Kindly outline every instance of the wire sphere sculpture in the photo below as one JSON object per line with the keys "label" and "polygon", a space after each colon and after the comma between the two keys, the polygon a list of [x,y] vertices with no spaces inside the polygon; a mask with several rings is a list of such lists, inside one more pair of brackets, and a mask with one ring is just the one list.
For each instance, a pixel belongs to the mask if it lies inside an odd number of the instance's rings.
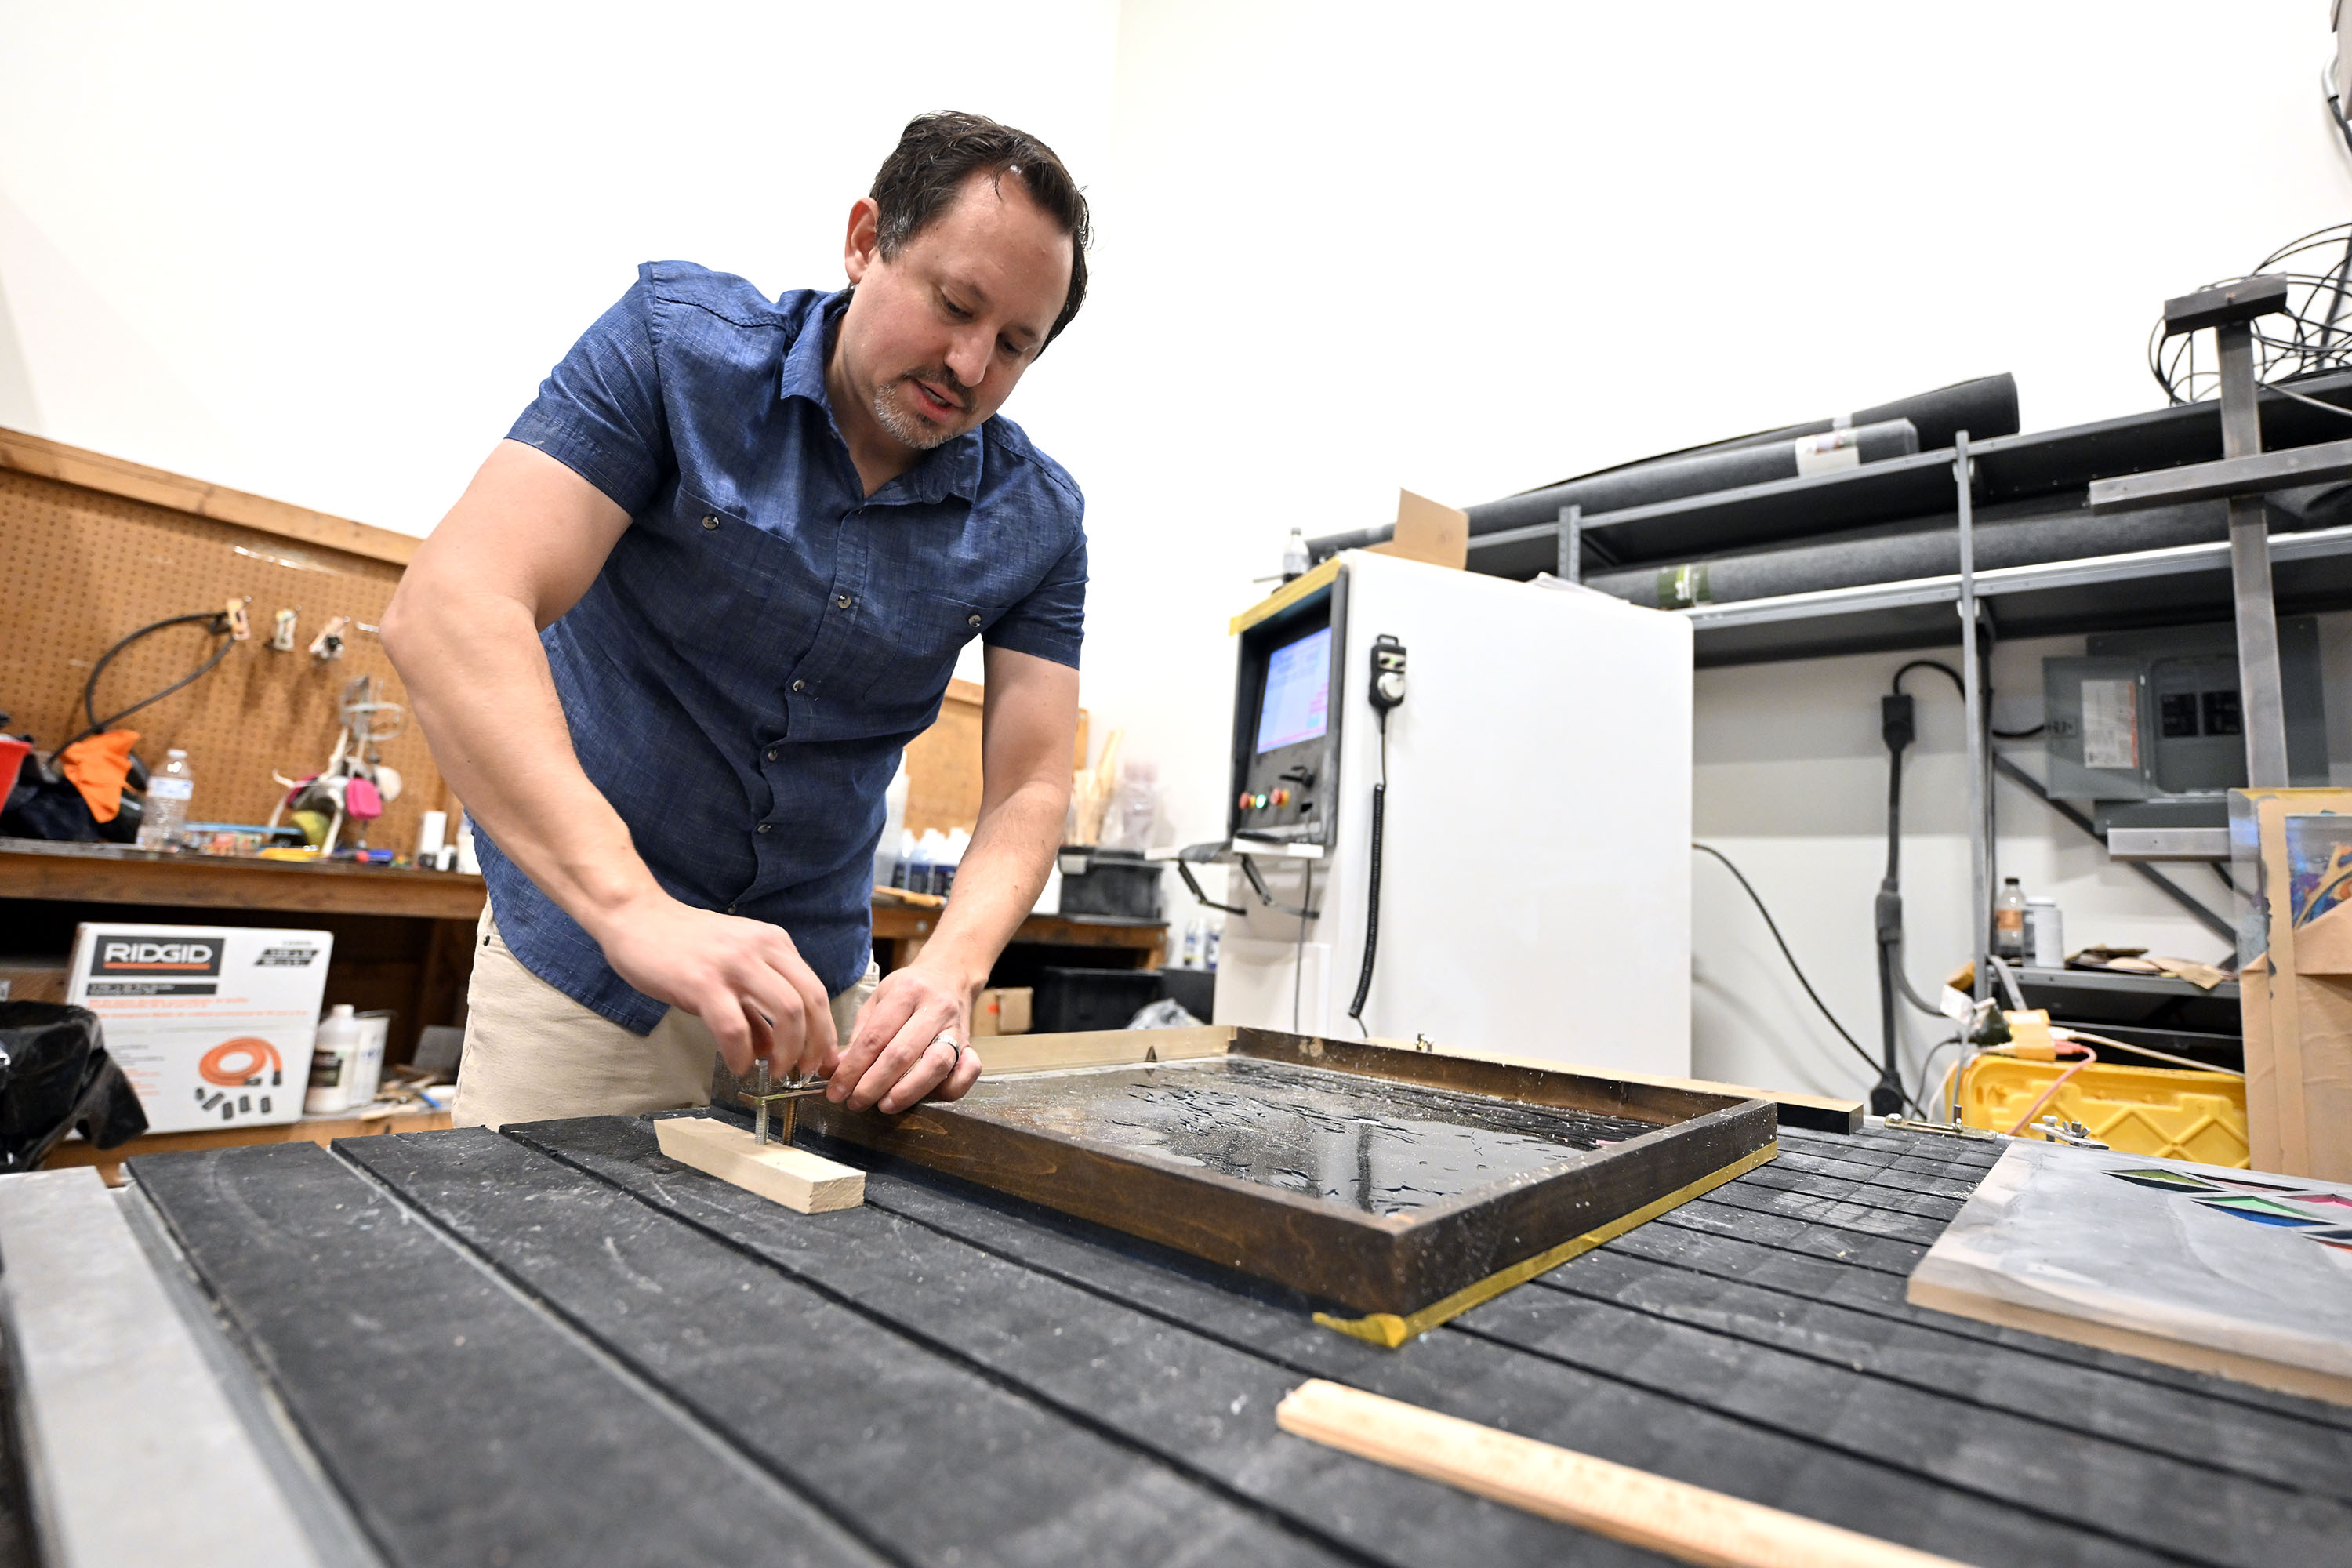
{"label": "wire sphere sculpture", "polygon": [[[2283,275],[2289,283],[2287,311],[2254,319],[2252,324],[2256,381],[2269,385],[2352,367],[2352,222],[2315,231],[2272,253],[2245,276]],[[2219,395],[2219,361],[2202,331],[2167,337],[2161,318],[2152,328],[2148,344],[2148,367],[2173,405],[2205,400]],[[2214,289],[2240,279],[2227,278],[2204,286]]]}

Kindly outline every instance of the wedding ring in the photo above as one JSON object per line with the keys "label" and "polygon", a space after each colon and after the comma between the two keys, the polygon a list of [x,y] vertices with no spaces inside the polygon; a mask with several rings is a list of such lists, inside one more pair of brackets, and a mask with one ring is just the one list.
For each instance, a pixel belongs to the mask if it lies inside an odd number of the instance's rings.
{"label": "wedding ring", "polygon": [[956,1038],[951,1030],[941,1030],[926,1047],[946,1045],[954,1055],[954,1062],[951,1066],[959,1064],[964,1047]]}

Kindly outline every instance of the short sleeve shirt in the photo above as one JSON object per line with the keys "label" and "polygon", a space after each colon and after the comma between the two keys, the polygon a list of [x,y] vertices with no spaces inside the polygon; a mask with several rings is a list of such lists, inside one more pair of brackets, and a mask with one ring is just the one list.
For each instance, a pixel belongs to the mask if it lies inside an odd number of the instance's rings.
{"label": "short sleeve shirt", "polygon": [[[781,925],[830,993],[856,983],[869,959],[872,859],[901,749],[933,722],[960,652],[971,639],[1075,667],[1080,658],[1086,574],[1083,499],[1069,475],[1001,416],[945,444],[868,497],[832,416],[823,380],[833,332],[850,296],[800,290],[770,301],[744,279],[668,261],[651,264],[551,372],[509,436],[560,459],[628,512],[632,520],[587,593],[541,637],[580,765],[622,817],[657,882],[684,902]],[[477,826],[477,844],[501,937],[529,970],[602,1016],[644,1034],[667,1009],[614,974],[586,931],[534,886]]]}

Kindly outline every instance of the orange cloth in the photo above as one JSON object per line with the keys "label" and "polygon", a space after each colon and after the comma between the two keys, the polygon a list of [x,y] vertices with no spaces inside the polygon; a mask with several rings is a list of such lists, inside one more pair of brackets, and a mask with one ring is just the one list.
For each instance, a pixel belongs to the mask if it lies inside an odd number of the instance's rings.
{"label": "orange cloth", "polygon": [[62,771],[84,798],[96,822],[111,822],[119,815],[121,797],[130,769],[130,752],[140,738],[139,732],[119,729],[79,742],[61,752]]}

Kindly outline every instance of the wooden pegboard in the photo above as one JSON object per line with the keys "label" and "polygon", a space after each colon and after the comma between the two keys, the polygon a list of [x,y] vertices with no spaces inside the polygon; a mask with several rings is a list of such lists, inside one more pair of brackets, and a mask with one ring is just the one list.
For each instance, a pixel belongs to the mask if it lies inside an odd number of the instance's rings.
{"label": "wooden pegboard", "polygon": [[[194,684],[124,721],[140,733],[139,755],[158,767],[168,746],[186,749],[195,775],[194,819],[264,822],[278,793],[271,773],[294,777],[319,771],[333,750],[344,683],[366,674],[380,677],[380,699],[405,704],[404,691],[376,637],[357,627],[380,625],[411,542],[399,535],[0,431],[0,703],[13,733],[30,732],[45,750],[83,730],[82,690],[96,659],[121,636],[167,616],[215,610],[247,595],[254,636]],[[109,665],[97,695],[100,718],[194,670],[216,643],[195,625],[149,636]],[[455,807],[414,722],[382,748],[383,761],[403,774],[404,793],[367,831],[371,846],[413,851],[423,810]],[[353,617],[342,658],[321,663],[305,651],[312,637],[335,615]],[[278,608],[299,609],[297,650],[281,654],[266,647]]]}

